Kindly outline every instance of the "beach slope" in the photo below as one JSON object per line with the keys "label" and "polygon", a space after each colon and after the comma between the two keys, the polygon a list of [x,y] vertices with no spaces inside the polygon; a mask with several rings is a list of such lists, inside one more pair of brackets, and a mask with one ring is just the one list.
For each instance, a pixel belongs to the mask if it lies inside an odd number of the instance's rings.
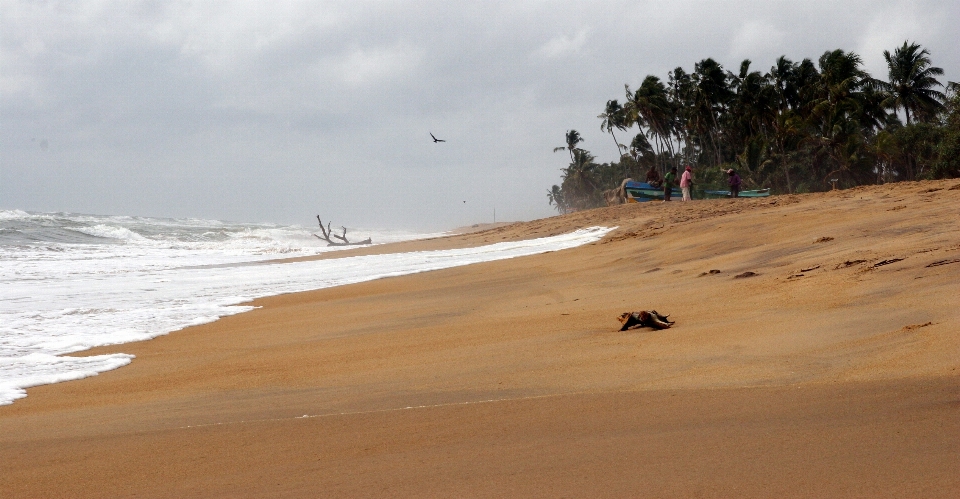
{"label": "beach slope", "polygon": [[[895,184],[816,194],[751,199],[631,204],[498,227],[451,237],[354,250],[339,255],[461,247],[558,234],[589,226],[619,227],[601,241],[575,249],[258,300],[259,309],[144,342],[94,349],[83,355],[123,352],[137,355],[132,365],[83,380],[29,389],[29,397],[0,408],[0,491],[14,497],[958,497],[960,485],[960,181]],[[620,312],[655,309],[677,321],[672,329],[617,331]]]}

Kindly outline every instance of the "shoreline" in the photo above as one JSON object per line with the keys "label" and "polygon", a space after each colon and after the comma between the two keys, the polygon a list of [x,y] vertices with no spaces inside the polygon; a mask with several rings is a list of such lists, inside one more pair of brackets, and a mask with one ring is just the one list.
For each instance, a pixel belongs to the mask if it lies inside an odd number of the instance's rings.
{"label": "shoreline", "polygon": [[[393,249],[483,244],[552,234],[590,225],[619,226],[599,242],[567,250],[254,300],[257,309],[146,341],[88,350],[84,355],[123,352],[138,356],[131,365],[82,380],[30,388],[28,397],[0,409],[0,485],[19,497],[128,495],[287,496],[467,496],[646,495],[723,497],[731,494],[842,497],[886,495],[952,497],[960,488],[960,401],[956,389],[960,375],[960,320],[955,293],[960,264],[929,265],[960,258],[960,222],[956,216],[960,183],[955,180],[880,186],[828,193],[745,200],[624,205],[529,222],[514,223],[448,239],[391,243]],[[619,312],[654,308],[678,321],[672,330],[616,332]]]}

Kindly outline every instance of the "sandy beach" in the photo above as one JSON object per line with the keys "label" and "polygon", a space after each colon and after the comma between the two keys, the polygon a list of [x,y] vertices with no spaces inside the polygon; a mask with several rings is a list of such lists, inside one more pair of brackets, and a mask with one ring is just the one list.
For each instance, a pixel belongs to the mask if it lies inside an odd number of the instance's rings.
{"label": "sandy beach", "polygon": [[[90,378],[28,389],[29,397],[0,408],[0,491],[11,497],[958,497],[960,484],[960,181],[949,180],[892,184],[823,193],[751,199],[631,204],[476,230],[448,237],[351,250],[326,257],[476,246],[560,234],[591,226],[619,227],[600,242],[569,250],[256,300],[256,310],[147,341],[94,349],[80,355],[122,352],[137,355],[131,365]],[[620,312],[655,309],[677,321],[672,329],[618,331]]]}

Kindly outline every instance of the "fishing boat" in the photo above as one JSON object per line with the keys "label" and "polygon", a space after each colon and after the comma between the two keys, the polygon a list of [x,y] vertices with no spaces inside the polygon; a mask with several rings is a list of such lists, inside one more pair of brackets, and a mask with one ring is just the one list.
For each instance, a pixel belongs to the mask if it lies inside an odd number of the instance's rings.
{"label": "fishing boat", "polygon": [[[770,195],[770,188],[764,189],[740,191],[739,196],[744,198],[767,197]],[[706,190],[705,193],[707,199],[712,199],[727,198],[731,197],[731,191],[711,190]]]}
{"label": "fishing boat", "polygon": [[[663,200],[664,196],[662,187],[656,187],[644,182],[628,181],[624,186],[627,202],[643,202],[655,200]],[[682,196],[682,192],[677,188],[673,188],[671,194],[672,198],[679,200]]]}

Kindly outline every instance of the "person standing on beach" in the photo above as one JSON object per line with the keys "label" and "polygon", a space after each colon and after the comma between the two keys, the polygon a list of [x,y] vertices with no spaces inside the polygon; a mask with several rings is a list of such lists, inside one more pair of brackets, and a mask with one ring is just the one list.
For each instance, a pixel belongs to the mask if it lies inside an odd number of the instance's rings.
{"label": "person standing on beach", "polygon": [[672,190],[676,180],[677,172],[677,167],[672,167],[670,171],[664,176],[663,185],[664,201],[671,201]]}
{"label": "person standing on beach", "polygon": [[727,173],[729,177],[728,182],[731,197],[736,198],[740,197],[739,196],[742,181],[740,176],[736,173],[734,169],[728,169]]}
{"label": "person standing on beach", "polygon": [[683,174],[681,177],[680,185],[682,192],[682,201],[692,201],[691,192],[693,184],[692,171],[692,166],[687,165]]}

